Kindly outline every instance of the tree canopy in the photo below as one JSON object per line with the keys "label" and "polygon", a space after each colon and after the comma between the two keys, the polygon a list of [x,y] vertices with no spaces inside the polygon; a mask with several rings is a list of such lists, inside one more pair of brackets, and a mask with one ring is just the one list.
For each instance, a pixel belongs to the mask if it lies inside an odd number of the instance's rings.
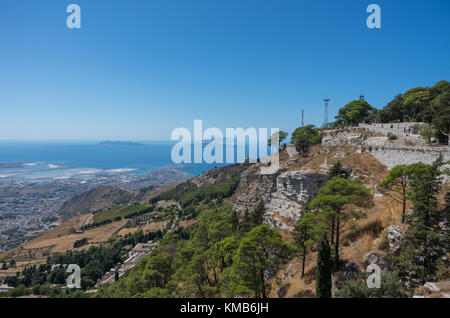
{"label": "tree canopy", "polygon": [[354,100],[343,107],[339,109],[338,115],[334,117],[345,125],[356,125],[363,122],[369,123],[375,119],[376,109],[370,105],[370,104],[363,100]]}
{"label": "tree canopy", "polygon": [[373,204],[372,196],[370,189],[366,188],[361,180],[357,179],[355,180],[338,177],[334,177],[328,181],[320,190],[316,198],[310,202],[310,209],[318,209],[320,214],[324,215],[324,220],[331,221],[332,226],[331,231],[331,239],[335,231],[335,266],[338,267],[339,263],[339,247],[340,233],[344,224],[349,221],[353,222],[363,216],[361,211],[346,209],[350,204],[359,207],[371,207]]}
{"label": "tree canopy", "polygon": [[321,139],[318,128],[313,125],[308,125],[297,128],[292,134],[291,139],[291,143],[296,145],[296,148],[299,152],[304,153],[308,151],[311,146],[320,143]]}
{"label": "tree canopy", "polygon": [[286,132],[281,130],[279,131],[274,133],[268,140],[268,146],[271,146],[271,142],[272,136],[277,135],[278,135],[278,149],[280,146],[286,139],[289,134]]}
{"label": "tree canopy", "polygon": [[265,278],[272,272],[276,270],[283,262],[293,256],[296,251],[295,246],[283,241],[282,237],[277,229],[272,229],[266,224],[254,228],[243,237],[233,258],[232,277],[234,278],[231,282],[230,286],[236,295],[249,295],[253,294],[257,298],[259,297],[266,298],[268,293],[268,285]]}
{"label": "tree canopy", "polygon": [[415,164],[407,165],[398,165],[391,169],[388,174],[386,178],[381,182],[380,186],[384,188],[389,188],[401,194],[402,210],[402,223],[405,223],[406,213],[406,206],[407,192],[410,178],[415,174],[419,174],[425,171],[427,166],[420,162]]}
{"label": "tree canopy", "polygon": [[417,87],[409,90],[402,94],[399,94],[382,109],[377,112],[377,122],[401,122],[405,121],[416,122],[425,122],[433,125],[437,132],[436,137],[442,142],[448,142],[448,135],[450,132],[450,82],[443,80],[430,87]]}
{"label": "tree canopy", "polygon": [[441,224],[444,218],[438,207],[438,201],[437,197],[442,187],[442,173],[441,168],[444,164],[442,155],[431,165],[427,165],[425,170],[420,173],[413,174],[410,183],[411,190],[409,196],[414,204],[413,213],[408,219],[409,227],[402,239],[400,254],[394,258],[394,263],[398,271],[399,277],[406,282],[406,286],[410,288],[421,285],[427,281],[434,281],[436,277],[436,271],[442,256],[445,252],[445,246],[448,239],[448,233],[445,228]]}

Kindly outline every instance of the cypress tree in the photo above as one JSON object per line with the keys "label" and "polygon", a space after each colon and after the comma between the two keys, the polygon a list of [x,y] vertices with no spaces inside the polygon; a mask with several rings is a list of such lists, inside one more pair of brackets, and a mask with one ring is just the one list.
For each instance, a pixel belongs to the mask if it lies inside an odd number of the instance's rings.
{"label": "cypress tree", "polygon": [[331,258],[331,250],[327,238],[326,233],[322,239],[319,243],[318,248],[317,260],[316,279],[316,298],[331,298],[332,281],[331,280],[331,269],[332,265]]}

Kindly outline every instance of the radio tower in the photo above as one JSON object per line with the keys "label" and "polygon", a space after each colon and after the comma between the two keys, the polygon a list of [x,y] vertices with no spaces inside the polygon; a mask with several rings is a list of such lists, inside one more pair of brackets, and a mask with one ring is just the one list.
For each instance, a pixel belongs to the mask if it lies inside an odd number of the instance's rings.
{"label": "radio tower", "polygon": [[328,104],[330,101],[330,99],[328,98],[326,98],[323,100],[325,104],[324,122],[324,127],[328,125]]}
{"label": "radio tower", "polygon": [[302,114],[301,125],[303,128],[304,124],[304,109],[302,109],[301,114]]}

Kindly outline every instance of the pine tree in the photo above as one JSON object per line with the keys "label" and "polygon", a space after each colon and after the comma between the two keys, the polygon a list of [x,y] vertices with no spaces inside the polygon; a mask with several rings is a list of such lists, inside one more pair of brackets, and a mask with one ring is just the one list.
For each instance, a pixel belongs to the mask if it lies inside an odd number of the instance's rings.
{"label": "pine tree", "polygon": [[329,177],[331,178],[335,177],[339,177],[347,179],[350,175],[349,171],[343,167],[340,161],[339,161],[331,167],[329,171]]}
{"label": "pine tree", "polygon": [[264,221],[265,209],[263,201],[259,201],[259,202],[253,213],[252,218],[253,224],[256,226],[263,224]]}
{"label": "pine tree", "polygon": [[331,256],[331,251],[326,235],[324,235],[318,246],[317,260],[316,279],[316,298],[331,298],[331,291],[332,287],[331,276],[331,269],[332,265]]}
{"label": "pine tree", "polygon": [[420,174],[414,174],[410,182],[411,190],[409,196],[414,205],[413,213],[409,219],[410,226],[403,237],[402,242],[400,255],[394,259],[399,275],[409,288],[414,287],[435,279],[435,274],[438,263],[445,251],[445,245],[446,237],[445,228],[440,223],[443,219],[443,214],[439,211],[437,196],[441,189],[442,185],[441,168],[444,163],[441,155],[433,164]]}
{"label": "pine tree", "polygon": [[232,270],[227,273],[230,279],[230,288],[234,295],[252,295],[256,298],[266,298],[270,290],[270,286],[267,281],[269,274],[275,272],[285,262],[293,256],[297,251],[296,247],[289,243],[285,242],[277,229],[272,229],[267,225],[263,224],[254,228],[246,234],[240,241],[239,246],[233,257],[233,261]]}
{"label": "pine tree", "polygon": [[308,246],[311,242],[311,232],[316,216],[314,213],[308,211],[308,212],[303,214],[301,218],[297,224],[295,228],[294,234],[296,243],[299,247],[299,252],[302,259],[302,264],[301,277],[304,277],[306,262],[306,258],[308,250]]}
{"label": "pine tree", "polygon": [[339,257],[340,235],[343,230],[346,223],[353,223],[358,219],[364,216],[360,211],[345,209],[351,204],[360,207],[369,207],[373,206],[373,200],[372,195],[369,189],[365,187],[361,180],[356,180],[346,179],[339,177],[335,177],[327,181],[326,185],[321,188],[316,198],[310,203],[310,208],[319,210],[317,215],[326,217],[328,222],[332,223],[331,230],[331,238],[335,237],[334,243],[335,249],[335,268],[338,269],[339,265]]}
{"label": "pine tree", "polygon": [[419,174],[427,169],[427,165],[421,162],[409,165],[400,165],[396,166],[390,170],[385,180],[379,185],[384,188],[390,188],[396,192],[401,195],[402,211],[402,223],[405,223],[406,219],[406,208],[407,192],[410,179],[414,174]]}
{"label": "pine tree", "polygon": [[242,221],[239,225],[240,234],[243,235],[251,230],[251,229],[264,223],[264,219],[265,209],[264,204],[261,200],[252,212],[251,212],[246,209],[243,214]]}

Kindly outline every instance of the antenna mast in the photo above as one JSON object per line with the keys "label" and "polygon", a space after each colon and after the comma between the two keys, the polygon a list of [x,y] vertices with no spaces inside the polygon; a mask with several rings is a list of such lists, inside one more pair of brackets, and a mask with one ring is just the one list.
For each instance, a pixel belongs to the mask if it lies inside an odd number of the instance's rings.
{"label": "antenna mast", "polygon": [[325,104],[324,121],[324,126],[327,126],[328,124],[328,105],[330,101],[330,99],[328,98],[326,98],[323,100]]}

